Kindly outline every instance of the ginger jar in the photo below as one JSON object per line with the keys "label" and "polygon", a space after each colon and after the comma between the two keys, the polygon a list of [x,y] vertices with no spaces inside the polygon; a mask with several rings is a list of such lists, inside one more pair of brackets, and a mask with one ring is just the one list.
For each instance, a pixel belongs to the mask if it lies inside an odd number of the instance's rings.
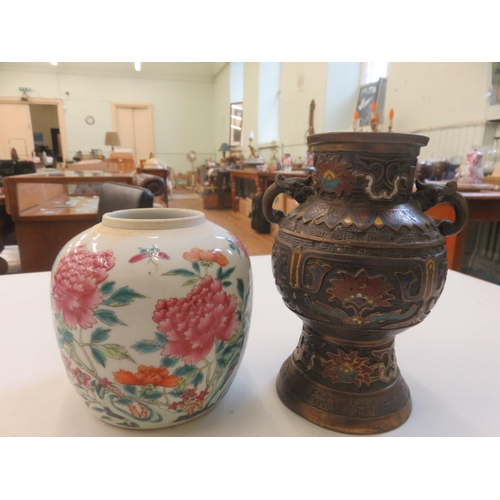
{"label": "ginger jar", "polygon": [[203,212],[181,209],[154,208],[125,210],[105,214],[102,222],[76,236],[60,252],[52,268],[50,293],[54,327],[62,360],[71,383],[93,415],[113,425],[135,429],[150,429],[168,427],[196,418],[215,406],[228,390],[239,368],[247,341],[252,307],[252,284],[250,259],[239,239],[224,229],[206,220]]}

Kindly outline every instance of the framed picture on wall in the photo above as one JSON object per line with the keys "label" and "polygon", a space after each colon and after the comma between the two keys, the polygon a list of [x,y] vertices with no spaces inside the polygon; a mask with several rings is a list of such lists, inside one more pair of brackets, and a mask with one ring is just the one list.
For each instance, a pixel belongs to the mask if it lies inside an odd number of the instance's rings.
{"label": "framed picture on wall", "polygon": [[377,110],[380,119],[379,123],[383,123],[383,116],[384,112],[385,98],[387,79],[385,78],[381,78],[376,82],[375,82],[361,86],[360,89],[357,106],[357,110],[359,114],[359,124],[361,127],[370,125],[371,111],[371,106],[372,102],[376,102]]}
{"label": "framed picture on wall", "polygon": [[230,106],[230,146],[242,146],[242,128],[243,102],[233,103]]}

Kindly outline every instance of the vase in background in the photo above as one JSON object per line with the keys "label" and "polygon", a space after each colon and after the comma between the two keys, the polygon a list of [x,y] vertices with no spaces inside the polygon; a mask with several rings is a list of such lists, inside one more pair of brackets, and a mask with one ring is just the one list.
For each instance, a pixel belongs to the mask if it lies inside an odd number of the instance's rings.
{"label": "vase in background", "polygon": [[71,383],[95,416],[109,423],[126,428],[147,429],[162,428],[188,421],[205,413],[220,401],[235,377],[245,349],[249,329],[252,303],[251,269],[248,254],[238,238],[207,220],[200,211],[163,208],[114,211],[104,215],[103,221],[69,241],[56,258],[51,275],[51,301],[54,325],[61,356]]}
{"label": "vase in background", "polygon": [[[278,176],[263,197],[263,210],[268,221],[279,224],[272,252],[272,266],[276,283],[286,305],[303,320],[303,329],[296,349],[284,363],[277,378],[277,390],[282,402],[293,411],[318,425],[344,433],[370,434],[388,431],[404,424],[411,412],[410,391],[397,365],[394,346],[395,335],[421,322],[435,305],[444,287],[447,271],[445,237],[459,232],[467,220],[467,204],[451,181],[445,187],[417,182],[417,190],[413,193],[416,164],[420,148],[427,144],[428,137],[394,133],[345,133],[310,134],[307,145],[314,155],[314,173],[306,179]],[[443,221],[438,223],[424,212],[436,204],[446,202],[454,206],[456,222]],[[274,199],[281,192],[291,196],[300,204],[287,215],[272,208]]]}

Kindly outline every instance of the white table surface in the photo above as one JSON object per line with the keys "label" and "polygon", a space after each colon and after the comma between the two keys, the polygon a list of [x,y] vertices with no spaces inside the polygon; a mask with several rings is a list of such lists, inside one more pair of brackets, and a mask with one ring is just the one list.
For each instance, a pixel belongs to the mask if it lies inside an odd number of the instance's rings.
{"label": "white table surface", "polygon": [[[70,384],[62,363],[52,326],[49,292],[50,272],[0,276],[0,436],[247,436],[320,436],[337,437],[345,435],[324,429],[309,422],[286,408],[278,398],[275,388],[275,380],[282,363],[295,348],[301,329],[301,320],[286,308],[274,285],[270,256],[251,257],[254,277],[254,306],[249,339],[241,367],[228,393],[214,409],[199,418],[175,427],[151,431],[134,431],[112,426],[94,417]],[[422,323],[399,335],[396,340],[396,352],[400,369],[411,390],[413,410],[409,420],[401,427],[381,436],[500,436],[500,287],[450,270],[442,296],[428,318]]]}

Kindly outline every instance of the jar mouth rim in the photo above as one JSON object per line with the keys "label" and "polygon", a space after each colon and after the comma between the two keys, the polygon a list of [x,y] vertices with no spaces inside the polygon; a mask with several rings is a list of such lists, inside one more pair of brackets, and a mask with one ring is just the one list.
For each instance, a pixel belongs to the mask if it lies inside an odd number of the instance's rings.
{"label": "jar mouth rim", "polygon": [[102,219],[102,225],[109,227],[128,229],[172,229],[196,226],[202,224],[206,221],[205,214],[200,211],[191,209],[171,208],[137,208],[135,209],[128,209],[105,213]]}

